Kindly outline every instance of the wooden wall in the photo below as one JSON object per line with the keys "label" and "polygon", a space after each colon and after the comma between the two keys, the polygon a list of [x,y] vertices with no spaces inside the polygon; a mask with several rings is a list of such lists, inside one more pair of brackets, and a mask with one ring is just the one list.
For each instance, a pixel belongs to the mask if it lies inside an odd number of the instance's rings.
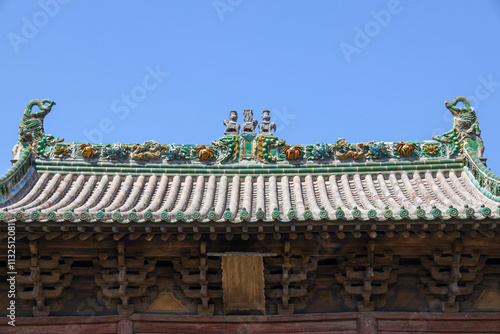
{"label": "wooden wall", "polygon": [[7,318],[0,319],[0,332],[6,334],[14,333],[35,334],[48,333],[95,334],[114,333],[121,334],[144,333],[283,333],[359,333],[364,334],[381,333],[500,333],[500,313],[454,314],[390,312],[368,312],[364,313],[350,312],[348,313],[296,315],[290,316],[176,316],[154,315],[134,315],[129,317],[119,316],[87,317],[56,317],[22,318],[16,319],[16,327],[7,326]]}

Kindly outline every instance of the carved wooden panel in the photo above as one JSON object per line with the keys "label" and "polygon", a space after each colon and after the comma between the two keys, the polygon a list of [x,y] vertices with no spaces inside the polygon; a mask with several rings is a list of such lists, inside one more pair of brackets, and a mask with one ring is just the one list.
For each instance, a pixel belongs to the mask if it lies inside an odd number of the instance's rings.
{"label": "carved wooden panel", "polygon": [[265,285],[263,260],[262,256],[254,255],[224,255],[222,258],[222,270],[223,274],[222,283],[223,288],[224,314],[238,314],[256,312],[261,314],[265,314],[265,298],[264,289]]}

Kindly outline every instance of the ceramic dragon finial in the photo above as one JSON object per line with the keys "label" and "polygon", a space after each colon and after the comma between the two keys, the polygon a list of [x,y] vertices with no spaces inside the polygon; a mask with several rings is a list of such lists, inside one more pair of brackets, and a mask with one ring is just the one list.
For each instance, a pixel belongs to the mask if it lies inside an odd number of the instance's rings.
{"label": "ceramic dragon finial", "polygon": [[[470,105],[470,101],[464,96],[459,96],[452,100],[452,102],[445,102],[446,107],[451,111],[454,117],[452,129],[456,129],[460,136],[462,141],[466,140],[466,138],[469,138],[477,144],[477,151],[480,157],[484,151],[484,147],[481,136],[481,133],[476,115],[474,108]],[[463,102],[463,107],[459,107],[456,105],[460,102]]]}
{"label": "ceramic dragon finial", "polygon": [[[21,144],[30,143],[43,136],[44,134],[43,121],[45,117],[51,110],[52,106],[56,104],[54,101],[47,99],[40,100],[31,100],[25,108],[19,129],[19,141]],[[37,111],[32,111],[32,108],[36,106],[41,110]]]}
{"label": "ceramic dragon finial", "polygon": [[[445,102],[446,107],[451,111],[454,117],[452,129],[440,136],[434,136],[433,139],[441,142],[450,144],[451,146],[450,156],[452,156],[463,151],[464,143],[470,143],[476,151],[479,157],[482,156],[484,149],[478,122],[474,109],[467,98],[463,96],[460,96],[455,98],[452,102]],[[463,107],[457,107],[458,102],[463,102]]]}
{"label": "ceramic dragon finial", "polygon": [[[481,133],[479,127],[476,115],[474,109],[470,104],[469,100],[462,96],[460,96],[455,98],[452,102],[445,102],[446,107],[451,111],[454,116],[453,124],[453,128],[457,129],[463,137],[480,136]],[[464,106],[459,108],[456,103],[462,102]]]}

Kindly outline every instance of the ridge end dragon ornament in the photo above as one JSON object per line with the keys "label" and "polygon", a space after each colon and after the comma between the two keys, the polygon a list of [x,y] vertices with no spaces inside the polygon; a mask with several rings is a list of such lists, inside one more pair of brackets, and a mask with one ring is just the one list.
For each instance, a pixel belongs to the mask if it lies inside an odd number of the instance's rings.
{"label": "ridge end dragon ornament", "polygon": [[[42,100],[31,100],[26,106],[24,110],[23,116],[19,128],[19,142],[22,144],[30,143],[44,135],[44,131],[43,122],[46,115],[50,112],[52,108],[56,103],[49,99],[44,99]],[[37,111],[33,111],[32,108],[36,106],[41,110]]]}
{"label": "ridge end dragon ornament", "polygon": [[[24,110],[21,122],[18,130],[19,136],[18,142],[13,149],[14,158],[18,157],[20,151],[23,146],[30,146],[33,150],[36,156],[43,158],[48,158],[50,149],[54,145],[63,141],[64,140],[45,133],[43,125],[44,118],[49,114],[52,108],[56,103],[50,99],[36,100],[36,99],[28,102]],[[39,108],[39,111],[32,111],[35,106]]]}
{"label": "ridge end dragon ornament", "polygon": [[[463,146],[466,142],[472,145],[476,150],[479,157],[481,157],[484,151],[484,147],[478,122],[474,108],[470,105],[470,101],[464,96],[459,96],[450,102],[445,101],[445,105],[450,111],[454,117],[451,130],[445,133],[441,136],[434,136],[433,139],[442,142],[452,144],[450,156],[458,152],[461,152]],[[463,107],[457,107],[458,102],[463,102]]]}

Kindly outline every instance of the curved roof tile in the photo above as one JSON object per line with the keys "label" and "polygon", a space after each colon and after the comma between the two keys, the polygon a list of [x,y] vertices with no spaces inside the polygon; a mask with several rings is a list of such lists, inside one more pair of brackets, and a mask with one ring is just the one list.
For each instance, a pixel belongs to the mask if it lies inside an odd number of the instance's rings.
{"label": "curved roof tile", "polygon": [[[236,176],[230,179],[225,176],[198,176],[195,181],[191,175],[161,176],[159,183],[157,175],[141,176],[79,176],[43,173],[33,185],[25,200],[3,207],[8,213],[15,213],[22,207],[27,216],[36,211],[41,211],[42,216],[52,211],[63,212],[67,210],[74,211],[76,220],[79,213],[86,211],[93,215],[100,211],[111,214],[117,210],[125,215],[131,212],[138,212],[139,216],[150,209],[157,220],[161,212],[169,212],[168,218],[162,220],[177,221],[176,215],[180,210],[185,213],[183,220],[191,221],[193,212],[199,210],[203,221],[207,220],[208,210],[214,208],[217,215],[216,220],[222,219],[224,213],[228,208],[232,214],[231,221],[241,222],[240,214],[245,208],[250,214],[248,221],[257,221],[257,209],[265,212],[265,220],[273,220],[273,210],[277,208],[281,213],[280,220],[290,220],[286,215],[290,209],[296,210],[298,219],[302,219],[306,208],[312,211],[312,220],[321,220],[320,212],[323,207],[330,218],[334,218],[334,212],[339,209],[343,210],[348,218],[353,218],[351,211],[356,208],[362,211],[360,219],[369,219],[368,210],[377,210],[377,217],[382,218],[385,209],[393,210],[395,219],[399,217],[398,211],[403,206],[410,210],[410,217],[416,218],[414,212],[418,206],[425,211],[427,219],[435,218],[430,213],[434,207],[441,210],[443,219],[449,217],[446,212],[451,205],[457,208],[461,216],[466,217],[463,211],[466,205],[478,212],[482,205],[494,208],[497,203],[489,199],[476,189],[465,173],[439,172],[393,173],[374,177],[370,174],[341,175],[339,179],[333,174],[326,180],[323,175],[302,177],[297,175],[292,178],[285,176],[278,180],[273,176],[247,176],[243,178]],[[328,192],[328,188],[336,190]]]}

